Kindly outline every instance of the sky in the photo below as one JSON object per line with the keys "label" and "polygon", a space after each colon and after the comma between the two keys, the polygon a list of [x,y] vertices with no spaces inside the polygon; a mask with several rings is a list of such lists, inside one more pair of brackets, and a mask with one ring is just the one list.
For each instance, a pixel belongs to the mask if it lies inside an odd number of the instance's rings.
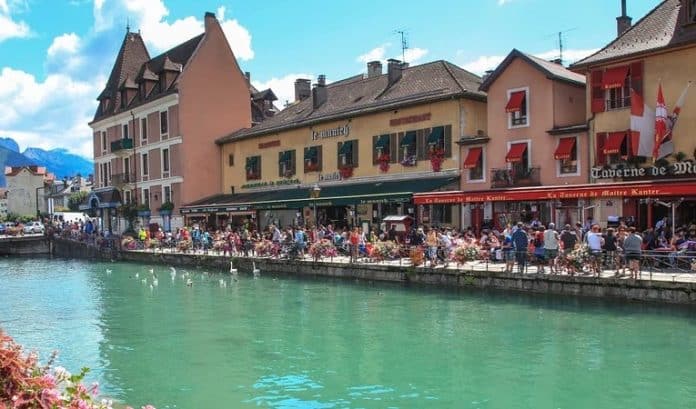
{"label": "sky", "polygon": [[[96,98],[103,89],[127,28],[141,32],[152,57],[204,31],[203,18],[206,11],[215,12],[243,71],[250,71],[253,85],[260,89],[271,87],[279,99],[278,107],[294,98],[293,83],[296,78],[315,78],[321,74],[334,81],[366,71],[366,61],[405,57],[411,65],[444,59],[480,75],[496,66],[513,48],[549,59],[559,57],[559,31],[563,40],[564,63],[569,64],[603,47],[616,36],[616,18],[620,13],[620,0],[584,0],[577,2],[558,0],[438,0],[431,3],[418,0],[356,0],[346,1],[296,0],[234,1],[212,0],[0,0],[0,137],[14,137],[22,150],[29,146],[47,149],[64,148],[88,158],[92,158],[92,140],[89,125],[97,105]],[[628,0],[628,14],[635,22],[657,5],[660,0]],[[400,30],[404,33],[408,49],[403,54]]]}

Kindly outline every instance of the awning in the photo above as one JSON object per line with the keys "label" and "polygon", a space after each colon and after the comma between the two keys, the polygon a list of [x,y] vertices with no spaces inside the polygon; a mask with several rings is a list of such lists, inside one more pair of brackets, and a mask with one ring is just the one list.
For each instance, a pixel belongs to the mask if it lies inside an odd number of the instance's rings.
{"label": "awning", "polygon": [[284,151],[280,153],[279,158],[279,162],[287,162],[291,160],[292,158],[292,151]]}
{"label": "awning", "polygon": [[572,137],[568,138],[560,138],[558,145],[554,154],[554,159],[558,160],[562,160],[571,159],[572,151],[575,145],[576,138]]}
{"label": "awning", "polygon": [[343,142],[339,150],[338,154],[341,155],[347,155],[352,154],[352,142],[353,141]]}
{"label": "awning", "polygon": [[621,151],[621,147],[625,139],[626,133],[624,132],[613,132],[609,133],[606,140],[602,151],[604,155],[611,154],[616,154]]}
{"label": "awning", "polygon": [[250,157],[247,157],[246,160],[246,168],[248,169],[253,167],[256,166],[257,163],[259,158],[258,156],[254,156]]}
{"label": "awning", "polygon": [[304,207],[319,206],[343,206],[361,204],[394,203],[410,202],[414,193],[432,192],[439,189],[448,188],[456,188],[459,183],[459,177],[440,177],[417,180],[374,182],[350,184],[341,184],[322,186],[318,198],[314,199],[310,197],[310,188],[275,189],[265,191],[216,196],[184,206],[180,210],[182,214],[223,212],[233,211],[283,209],[300,209]]}
{"label": "awning", "polygon": [[383,135],[380,135],[377,139],[375,143],[375,149],[383,148],[381,149],[387,148],[390,143],[390,136],[387,134]]}
{"label": "awning", "polygon": [[414,131],[408,131],[401,140],[400,147],[409,146],[415,144],[416,140],[416,132]]}
{"label": "awning", "polygon": [[475,147],[469,149],[468,153],[463,165],[463,169],[471,169],[477,167],[477,166],[482,154],[482,147]]}
{"label": "awning", "polygon": [[527,148],[527,143],[515,143],[510,146],[510,149],[506,156],[506,162],[511,163],[516,162],[520,162]]}
{"label": "awning", "polygon": [[517,112],[521,111],[522,105],[526,95],[525,91],[516,91],[511,94],[508,102],[505,108],[507,113],[513,112]]}
{"label": "awning", "polygon": [[315,146],[305,149],[304,154],[304,159],[305,161],[310,160],[316,160],[318,156],[318,148]]}
{"label": "awning", "polygon": [[607,69],[604,73],[602,79],[602,85],[604,89],[616,88],[620,88],[624,86],[626,78],[628,75],[629,66],[621,66]]}
{"label": "awning", "polygon": [[427,142],[428,145],[432,145],[441,144],[441,143],[444,139],[444,127],[440,126],[436,127],[434,127],[428,137]]}
{"label": "awning", "polygon": [[84,201],[79,206],[80,210],[100,209],[107,208],[115,208],[120,207],[122,203],[121,198],[120,191],[113,187],[104,187],[106,188],[101,188],[91,191]]}

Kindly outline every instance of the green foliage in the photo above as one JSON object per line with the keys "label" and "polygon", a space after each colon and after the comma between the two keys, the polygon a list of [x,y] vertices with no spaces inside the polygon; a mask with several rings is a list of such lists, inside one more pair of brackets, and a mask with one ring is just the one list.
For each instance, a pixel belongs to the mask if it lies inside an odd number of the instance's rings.
{"label": "green foliage", "polygon": [[673,154],[674,158],[679,162],[683,161],[687,158],[687,154],[681,151],[680,151]]}
{"label": "green foliage", "polygon": [[69,197],[68,202],[68,206],[70,211],[79,211],[79,205],[85,201],[89,194],[89,192],[79,191],[77,192],[73,192]]}
{"label": "green foliage", "polygon": [[171,201],[167,201],[167,202],[162,203],[158,210],[161,211],[171,211],[174,209],[174,205]]}
{"label": "green foliage", "polygon": [[142,203],[137,206],[136,211],[150,211],[149,205],[144,203]]}
{"label": "green foliage", "polygon": [[138,210],[136,206],[132,203],[128,203],[120,206],[118,210],[119,212],[128,223],[127,231],[132,231],[134,222],[137,218],[137,214]]}

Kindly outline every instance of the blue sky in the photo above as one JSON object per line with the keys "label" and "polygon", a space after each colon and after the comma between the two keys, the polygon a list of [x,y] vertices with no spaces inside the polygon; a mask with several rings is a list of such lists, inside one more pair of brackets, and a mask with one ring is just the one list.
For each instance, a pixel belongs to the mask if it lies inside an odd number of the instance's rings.
{"label": "blue sky", "polygon": [[[401,38],[395,31],[405,30],[409,48],[405,57],[412,65],[443,58],[477,73],[494,68],[513,47],[548,59],[558,56],[558,32],[563,31],[565,63],[570,63],[602,47],[616,36],[616,17],[620,12],[620,0],[585,0],[578,2],[558,0],[441,0],[430,2],[410,0],[356,0],[352,1],[284,0],[248,1],[196,0],[0,0],[0,137],[9,136],[18,141],[21,147],[64,148],[88,157],[92,156],[91,135],[88,125],[96,107],[96,97],[103,88],[128,24],[132,31],[141,30],[151,55],[155,55],[202,32],[202,18],[206,11],[215,11],[243,70],[251,72],[253,83],[260,88],[273,87],[281,102],[292,99],[292,84],[296,78],[325,74],[330,81],[365,71],[365,61],[374,59],[401,58]],[[658,4],[660,0],[628,0],[628,14],[636,21]]]}

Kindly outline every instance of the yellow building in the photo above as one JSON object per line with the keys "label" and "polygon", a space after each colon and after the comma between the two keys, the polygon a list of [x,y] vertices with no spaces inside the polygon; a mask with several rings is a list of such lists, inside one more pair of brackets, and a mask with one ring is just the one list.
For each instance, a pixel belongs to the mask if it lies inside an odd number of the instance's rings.
{"label": "yellow building", "polygon": [[182,211],[190,216],[215,214],[217,225],[240,223],[236,217],[256,218],[261,229],[273,221],[282,225],[312,223],[316,217],[321,224],[348,225],[379,225],[387,215],[413,216],[417,223],[459,226],[459,205],[428,206],[416,208],[412,203],[412,193],[458,188],[460,177],[460,161],[457,141],[464,136],[483,134],[486,126],[486,95],[478,90],[480,78],[444,60],[411,67],[396,60],[390,60],[385,74],[379,61],[368,63],[368,73],[327,84],[323,75],[311,90],[309,80],[297,80],[295,84],[296,101],[275,116],[254,127],[218,139],[224,164],[222,171],[223,193],[186,206]]}
{"label": "yellow building", "polygon": [[[685,0],[664,0],[632,27],[623,2],[622,14],[618,19],[618,37],[598,52],[574,64],[571,69],[585,74],[587,79],[587,108],[591,139],[589,153],[591,182],[606,191],[620,193],[596,195],[585,200],[586,215],[604,224],[623,219],[642,228],[651,227],[664,217],[676,219],[676,225],[696,222],[696,138],[692,135],[696,125],[696,90],[688,90],[690,82],[696,79],[696,3]],[[660,122],[660,106],[663,102],[666,109],[664,119],[667,135],[656,134],[656,122]],[[661,88],[663,101],[658,96]]]}

